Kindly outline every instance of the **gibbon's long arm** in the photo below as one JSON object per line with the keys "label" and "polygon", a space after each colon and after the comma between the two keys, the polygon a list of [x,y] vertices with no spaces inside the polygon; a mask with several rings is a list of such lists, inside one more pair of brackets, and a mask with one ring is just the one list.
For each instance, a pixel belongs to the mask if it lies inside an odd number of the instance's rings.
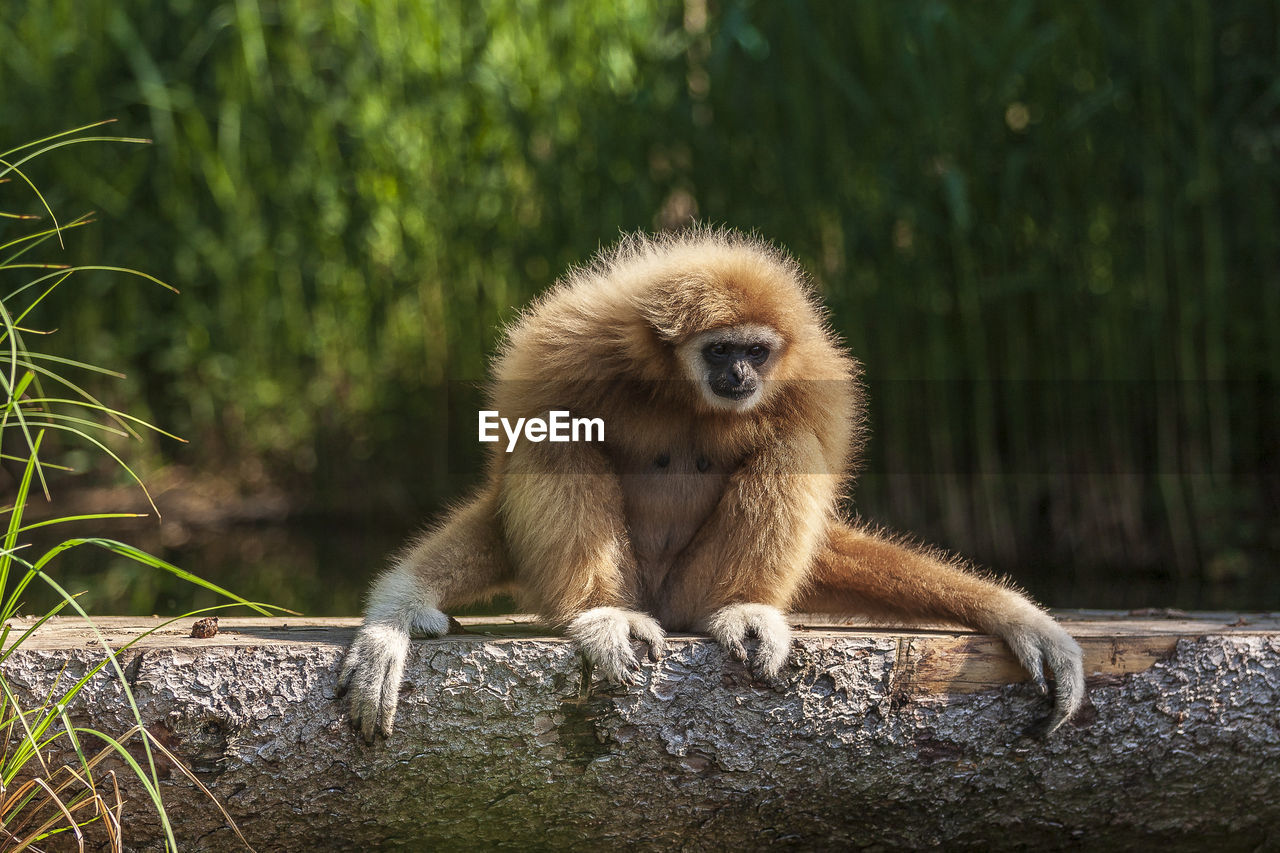
{"label": "gibbon's long arm", "polygon": [[902,545],[870,531],[833,522],[814,562],[809,583],[791,608],[798,612],[819,612],[921,621],[940,621],[957,624],[1002,637],[1042,691],[1046,691],[1045,667],[1055,678],[1055,708],[1048,724],[1051,732],[1078,710],[1085,693],[1082,657],[1080,646],[1056,621],[1019,592],[966,570],[956,561],[936,552]]}
{"label": "gibbon's long arm", "polygon": [[448,620],[440,608],[462,604],[492,595],[511,583],[511,570],[497,526],[498,492],[491,487],[455,509],[436,527],[424,534],[396,559],[394,565],[377,579],[368,597],[365,620],[344,659],[338,682],[339,695],[346,694],[352,724],[371,742],[377,730],[390,735],[411,636],[440,636],[448,632]]}
{"label": "gibbon's long arm", "polygon": [[500,512],[505,537],[514,563],[520,567],[518,584],[528,603],[551,624],[566,628],[589,662],[615,683],[631,684],[639,667],[630,641],[633,636],[646,642],[655,661],[663,649],[664,633],[655,619],[634,609],[636,569],[627,533],[622,489],[613,465],[599,449],[584,443],[553,444],[522,441],[516,448],[503,478]]}
{"label": "gibbon's long arm", "polygon": [[823,538],[839,477],[826,471],[827,462],[817,439],[811,432],[797,432],[762,446],[732,474],[716,507],[685,552],[678,566],[667,575],[662,589],[660,614],[664,624],[688,626],[708,632],[737,658],[745,660],[743,640],[752,633],[762,640],[753,665],[765,675],[774,676],[784,663],[790,646],[790,630],[781,614],[805,578],[802,567],[808,565]]}

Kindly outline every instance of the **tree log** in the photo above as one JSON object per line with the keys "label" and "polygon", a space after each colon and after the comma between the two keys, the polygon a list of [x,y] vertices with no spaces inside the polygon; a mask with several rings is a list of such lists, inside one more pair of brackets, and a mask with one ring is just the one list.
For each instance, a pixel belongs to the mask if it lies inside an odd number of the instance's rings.
{"label": "tree log", "polygon": [[[358,623],[352,619],[223,619],[215,637],[191,639],[191,618],[166,627],[120,655],[145,725],[183,760],[224,805],[256,850],[484,849],[539,850],[907,849],[1280,850],[1280,620],[1271,615],[1204,614],[1138,618],[1095,612],[1059,613],[1084,648],[1089,702],[1073,721],[1046,737],[1041,728],[1049,706],[998,639],[947,629],[873,627],[800,616],[791,664],[776,682],[764,683],[706,638],[677,634],[632,690],[594,683],[568,642],[521,618],[463,619],[469,633],[413,642],[394,735],[369,747],[352,731],[334,686],[337,667]],[[28,705],[75,679],[103,655],[81,620],[56,619],[42,628],[3,664],[3,676]],[[209,800],[161,760],[162,791],[180,843],[185,850],[244,850]],[[134,725],[120,684],[104,672],[70,706],[73,720],[116,735]],[[137,783],[126,785],[125,843],[134,850],[159,847],[163,836]],[[97,624],[116,647],[159,622],[112,617]]]}

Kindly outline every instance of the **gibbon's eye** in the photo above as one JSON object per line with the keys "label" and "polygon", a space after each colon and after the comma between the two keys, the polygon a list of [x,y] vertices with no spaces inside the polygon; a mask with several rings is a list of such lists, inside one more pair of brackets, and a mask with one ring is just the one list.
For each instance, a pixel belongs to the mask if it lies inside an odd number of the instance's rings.
{"label": "gibbon's eye", "polygon": [[716,359],[724,359],[731,353],[731,346],[727,343],[721,342],[708,345],[704,351],[707,356]]}
{"label": "gibbon's eye", "polygon": [[755,344],[748,348],[747,355],[755,362],[760,363],[766,360],[770,354],[770,350],[767,346],[760,344]]}

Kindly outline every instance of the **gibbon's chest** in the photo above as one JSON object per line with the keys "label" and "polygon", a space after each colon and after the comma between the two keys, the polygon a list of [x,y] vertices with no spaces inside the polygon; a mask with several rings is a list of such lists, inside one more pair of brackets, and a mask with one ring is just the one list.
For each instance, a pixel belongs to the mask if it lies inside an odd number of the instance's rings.
{"label": "gibbon's chest", "polygon": [[[614,461],[619,473],[623,492],[627,527],[635,556],[643,574],[665,574],[714,510],[736,463],[729,464],[700,449],[692,441],[676,438],[667,446],[658,446],[616,453]],[[651,578],[660,582],[662,577]]]}

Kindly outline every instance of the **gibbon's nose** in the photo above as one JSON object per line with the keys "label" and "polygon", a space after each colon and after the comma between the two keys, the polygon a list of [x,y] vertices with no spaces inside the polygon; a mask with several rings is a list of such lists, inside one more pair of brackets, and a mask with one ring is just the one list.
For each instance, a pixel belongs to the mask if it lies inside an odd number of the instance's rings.
{"label": "gibbon's nose", "polygon": [[750,370],[744,360],[736,360],[731,366],[731,374],[736,384],[740,385],[744,383],[750,375]]}

